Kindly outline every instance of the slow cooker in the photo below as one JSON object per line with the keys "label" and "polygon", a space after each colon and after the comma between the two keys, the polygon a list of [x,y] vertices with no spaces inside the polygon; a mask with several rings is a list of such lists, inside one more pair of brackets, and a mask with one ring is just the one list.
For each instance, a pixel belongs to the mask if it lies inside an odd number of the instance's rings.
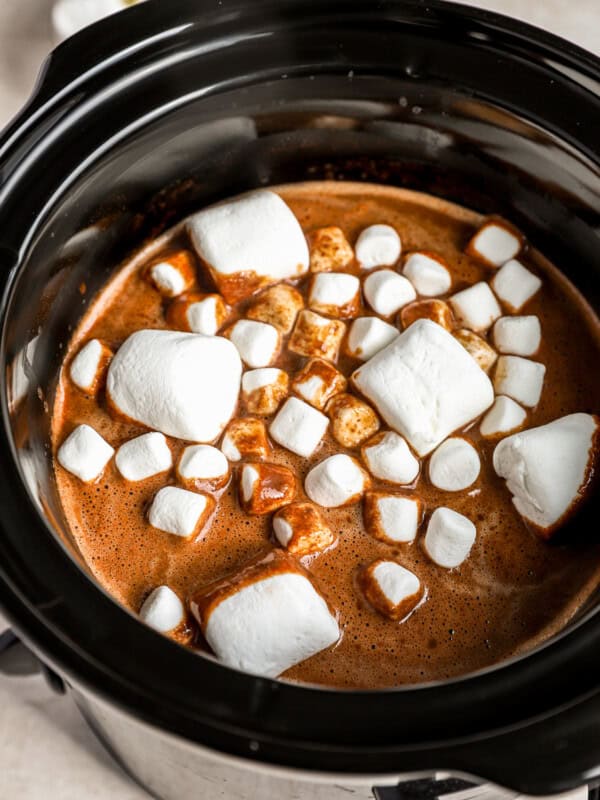
{"label": "slow cooker", "polygon": [[[127,770],[155,796],[170,800],[198,797],[371,797],[407,777],[432,775],[435,770],[486,780],[526,793],[549,793],[600,780],[600,617],[596,598],[563,633],[527,655],[457,680],[374,692],[332,690],[252,677],[196,655],[143,626],[95,583],[69,537],[52,480],[48,427],[58,369],[69,335],[96,290],[125,256],[199,206],[254,186],[313,178],[367,180],[424,190],[485,212],[504,213],[569,276],[596,309],[600,310],[600,142],[600,61],[569,43],[511,19],[453,4],[412,0],[287,0],[151,0],[85,30],[59,47],[47,60],[32,98],[0,138],[1,405],[0,448],[0,601],[16,632],[75,701],[92,728]],[[574,533],[598,534],[598,493]]]}

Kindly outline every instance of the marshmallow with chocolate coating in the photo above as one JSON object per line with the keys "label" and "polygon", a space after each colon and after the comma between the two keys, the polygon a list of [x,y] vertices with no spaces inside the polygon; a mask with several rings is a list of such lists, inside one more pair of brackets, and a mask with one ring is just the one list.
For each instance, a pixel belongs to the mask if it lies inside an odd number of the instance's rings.
{"label": "marshmallow with chocolate coating", "polygon": [[298,315],[288,346],[289,350],[299,355],[310,357],[319,357],[333,362],[337,361],[340,348],[346,329],[345,323],[340,320],[329,319],[309,310],[303,310]]}
{"label": "marshmallow with chocolate coating", "polygon": [[428,252],[414,252],[407,257],[403,269],[403,273],[409,280],[420,295],[430,297],[445,294],[450,290],[452,283],[451,276],[447,265],[442,257]]}
{"label": "marshmallow with chocolate coating", "polygon": [[527,416],[527,412],[517,403],[509,397],[502,395],[498,395],[495,399],[494,403],[482,420],[480,426],[480,432],[483,437],[489,438],[513,432],[522,426]]}
{"label": "marshmallow with chocolate coating", "polygon": [[511,260],[506,263],[495,275],[491,283],[493,290],[506,307],[513,313],[519,312],[522,308],[539,290],[542,284],[541,279],[526,268],[517,260]]}
{"label": "marshmallow with chocolate coating", "polygon": [[520,356],[532,356],[538,351],[541,341],[541,326],[537,316],[526,316],[502,317],[496,321],[493,330],[493,337],[496,348],[502,353]]}
{"label": "marshmallow with chocolate coating", "polygon": [[249,367],[256,368],[269,366],[275,359],[279,351],[281,340],[278,330],[272,324],[243,319],[238,321],[225,333],[237,349],[243,362]]}
{"label": "marshmallow with chocolate coating", "polygon": [[354,258],[354,252],[341,229],[335,226],[317,229],[309,234],[310,258],[310,270],[315,273],[341,270],[347,267]]}
{"label": "marshmallow with chocolate coating", "polygon": [[482,337],[467,329],[459,329],[453,333],[454,336],[472,357],[483,371],[488,373],[496,361],[498,356],[496,352]]}
{"label": "marshmallow with chocolate coating", "polygon": [[472,485],[479,475],[481,467],[479,455],[473,445],[462,437],[452,437],[445,440],[433,453],[429,462],[429,479],[434,486],[439,489],[453,492],[465,489]]}
{"label": "marshmallow with chocolate coating", "polygon": [[269,415],[274,413],[288,393],[289,379],[287,373],[283,370],[271,367],[266,367],[244,372],[242,379],[242,396],[246,407],[249,412],[264,415]]}
{"label": "marshmallow with chocolate coating", "polygon": [[194,261],[190,253],[184,251],[180,251],[151,264],[146,271],[147,278],[162,295],[171,298],[178,296],[190,288],[194,283],[196,278]]}
{"label": "marshmallow with chocolate coating", "polygon": [[83,346],[71,363],[69,374],[72,381],[78,388],[89,394],[95,394],[100,387],[113,354],[108,346],[98,339],[92,339]]}
{"label": "marshmallow with chocolate coating", "polygon": [[476,538],[476,527],[468,518],[447,507],[441,507],[434,510],[430,518],[423,544],[425,550],[433,562],[444,568],[452,569],[461,565],[469,555]]}
{"label": "marshmallow with chocolate coating", "polygon": [[452,312],[449,306],[445,301],[438,299],[431,299],[413,302],[402,309],[399,315],[399,321],[403,329],[406,329],[415,322],[420,319],[427,319],[439,325],[447,330],[451,330],[454,324]]}
{"label": "marshmallow with chocolate coating", "polygon": [[360,317],[352,323],[348,337],[347,348],[349,355],[364,361],[368,360],[398,336],[399,332],[395,327],[381,320],[377,317]]}
{"label": "marshmallow with chocolate coating", "polygon": [[265,515],[292,502],[296,494],[296,479],[293,472],[286,467],[274,464],[253,462],[244,464],[240,469],[239,490],[240,503],[244,511],[250,515]]}
{"label": "marshmallow with chocolate coating", "polygon": [[323,272],[315,275],[312,280],[309,291],[308,304],[312,309],[319,313],[340,318],[351,318],[356,316],[360,309],[360,281],[356,276],[345,273],[329,272]]}
{"label": "marshmallow with chocolate coating", "polygon": [[173,486],[167,486],[160,489],[154,497],[148,513],[149,522],[153,527],[170,534],[186,538],[199,534],[205,525],[214,508],[215,503],[211,496]]}
{"label": "marshmallow with chocolate coating", "polygon": [[303,399],[318,409],[323,409],[331,397],[345,391],[347,384],[346,377],[330,363],[321,359],[314,358],[308,361],[294,378],[291,384],[292,390]]}
{"label": "marshmallow with chocolate coating", "polygon": [[397,261],[401,253],[401,240],[396,230],[388,224],[375,224],[364,229],[360,234],[355,245],[356,257],[362,269],[369,269],[379,266],[391,266]]}
{"label": "marshmallow with chocolate coating", "polygon": [[502,313],[501,309],[488,284],[484,282],[479,282],[457,293],[449,298],[449,302],[459,323],[463,326],[473,331],[478,332],[486,331]]}
{"label": "marshmallow with chocolate coating", "polygon": [[471,239],[466,248],[466,253],[492,267],[499,267],[517,255],[523,247],[523,240],[521,235],[509,225],[503,222],[489,220],[483,224]]}
{"label": "marshmallow with chocolate coating", "polygon": [[297,315],[304,306],[304,299],[298,290],[288,284],[278,284],[265,290],[252,300],[246,311],[247,318],[272,325],[285,335],[292,331]]}
{"label": "marshmallow with chocolate coating", "polygon": [[147,597],[141,607],[139,613],[140,619],[158,632],[167,633],[176,629],[185,622],[185,613],[183,605],[179,597],[171,588],[164,584],[155,588]]}
{"label": "marshmallow with chocolate coating", "polygon": [[417,498],[379,492],[366,492],[363,511],[366,531],[379,540],[395,546],[400,543],[409,543],[415,540],[422,516],[423,510],[421,499]]}
{"label": "marshmallow with chocolate coating", "polygon": [[386,431],[377,435],[363,446],[362,455],[369,472],[376,478],[398,484],[409,484],[415,480],[419,472],[419,462],[412,453],[403,437],[392,431]]}
{"label": "marshmallow with chocolate coating", "polygon": [[169,324],[177,329],[211,336],[216,334],[225,323],[229,314],[229,309],[220,294],[188,293],[184,296],[176,299],[168,308],[166,317]]}
{"label": "marshmallow with chocolate coating", "polygon": [[363,289],[367,302],[376,313],[386,317],[395,313],[407,304],[416,299],[416,293],[411,281],[390,269],[381,269],[369,274],[364,280]]}
{"label": "marshmallow with chocolate coating", "polygon": [[359,573],[359,583],[364,595],[371,605],[381,614],[393,620],[399,621],[407,617],[419,603],[423,595],[423,589],[417,576],[393,560],[379,559],[369,565]]}
{"label": "marshmallow with chocolate coating", "polygon": [[327,508],[334,508],[352,504],[358,502],[364,493],[370,486],[370,479],[355,459],[345,454],[336,454],[325,459],[310,470],[305,479],[305,491],[309,498],[317,504]]}
{"label": "marshmallow with chocolate coating", "polygon": [[74,429],[64,441],[57,452],[57,459],[61,466],[84,482],[92,482],[100,477],[114,453],[114,449],[90,426],[86,424],[81,424]]}
{"label": "marshmallow with chocolate coating", "polygon": [[269,430],[271,436],[277,443],[300,456],[309,457],[316,451],[324,435],[329,423],[327,416],[298,398],[289,397],[280,409],[271,424]]}
{"label": "marshmallow with chocolate coating", "polygon": [[262,420],[250,417],[242,417],[232,421],[227,428],[221,442],[221,450],[229,461],[238,461],[246,458],[263,459],[267,458],[270,452],[270,448],[264,423]]}
{"label": "marshmallow with chocolate coating", "polygon": [[494,376],[494,387],[497,394],[507,395],[523,405],[530,407],[536,406],[541,396],[546,369],[544,364],[517,356],[509,356],[503,355],[498,358]]}
{"label": "marshmallow with chocolate coating", "polygon": [[380,425],[378,417],[369,405],[350,394],[338,394],[329,401],[326,407],[326,412],[331,421],[331,432],[335,440],[344,447],[351,448],[356,447],[377,431]]}
{"label": "marshmallow with chocolate coating", "polygon": [[277,511],[273,519],[273,530],[276,538],[280,545],[296,556],[300,557],[324,551],[336,542],[336,537],[332,530],[325,522],[320,512],[313,504],[304,502],[297,502],[285,506]]}
{"label": "marshmallow with chocolate coating", "polygon": [[230,474],[230,469],[227,459],[220,449],[210,445],[191,445],[184,448],[177,466],[177,476],[179,480],[187,488],[194,489],[198,484],[205,485],[210,490],[215,490],[220,488],[228,482]]}
{"label": "marshmallow with chocolate coating", "polygon": [[126,442],[118,448],[115,458],[115,463],[118,470],[125,479],[133,482],[143,480],[171,469],[172,463],[172,455],[165,437],[161,432],[151,432],[137,437]]}

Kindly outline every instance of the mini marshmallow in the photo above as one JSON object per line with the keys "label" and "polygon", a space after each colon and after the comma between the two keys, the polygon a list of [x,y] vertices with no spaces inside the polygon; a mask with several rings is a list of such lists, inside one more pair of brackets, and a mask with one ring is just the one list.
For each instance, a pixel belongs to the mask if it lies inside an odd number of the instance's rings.
{"label": "mini marshmallow", "polygon": [[217,204],[195,214],[188,219],[187,225],[193,244],[219,290],[227,302],[233,303],[255,292],[257,288],[289,278],[296,278],[308,271],[309,257],[307,243],[300,224],[286,203],[274,192],[267,190],[259,190],[229,201]]}
{"label": "mini marshmallow", "polygon": [[423,456],[429,453],[449,435],[475,419],[492,405],[494,397],[491,381],[453,336],[440,326],[428,320],[417,320],[388,346],[353,373],[352,380],[359,391],[374,404],[379,413],[392,429],[404,436],[418,455]]}
{"label": "mini marshmallow", "polygon": [[167,533],[187,538],[200,532],[206,523],[214,507],[214,500],[206,495],[172,486],[165,486],[158,491],[153,500],[148,513],[148,518],[151,525],[156,528]]}
{"label": "mini marshmallow", "polygon": [[328,319],[308,310],[303,310],[298,315],[294,329],[288,345],[289,350],[300,355],[310,357],[320,357],[333,362],[337,360],[341,343],[345,333],[346,327],[342,321],[338,320]]}
{"label": "mini marshmallow", "polygon": [[447,330],[451,330],[453,326],[453,317],[452,312],[448,304],[442,300],[436,299],[431,300],[424,300],[415,302],[408,305],[402,309],[399,316],[402,327],[406,329],[415,322],[420,319],[429,319]]}
{"label": "mini marshmallow", "polygon": [[393,620],[399,621],[407,617],[415,608],[423,597],[423,590],[417,576],[394,561],[382,559],[378,559],[361,572],[359,579],[359,584],[368,602],[381,614]]}
{"label": "mini marshmallow", "polygon": [[98,339],[92,339],[83,346],[71,363],[69,374],[73,383],[84,392],[91,394],[95,394],[99,388],[113,354],[107,346]]}
{"label": "mini marshmallow", "polygon": [[542,282],[540,278],[532,273],[516,260],[510,260],[496,274],[491,282],[493,290],[500,299],[512,313],[518,312],[541,288]]}
{"label": "mini marshmallow", "polygon": [[347,346],[348,353],[354,357],[366,361],[384,348],[399,335],[398,329],[376,317],[360,317],[353,322],[350,329]]}
{"label": "mini marshmallow", "polygon": [[489,221],[484,223],[470,241],[466,248],[466,253],[492,267],[498,267],[516,256],[522,248],[522,237],[513,229],[504,222]]}
{"label": "mini marshmallow", "polygon": [[336,540],[336,536],[325,522],[317,508],[309,503],[293,503],[278,510],[273,519],[273,530],[276,538],[280,545],[296,556],[300,557],[321,552],[332,546]]}
{"label": "mini marshmallow", "polygon": [[364,510],[365,527],[370,534],[379,540],[394,545],[401,543],[409,543],[415,540],[422,515],[422,503],[418,498],[406,497],[375,492],[370,492],[365,495]]}
{"label": "mini marshmallow", "polygon": [[302,398],[318,409],[324,408],[330,398],[337,394],[345,391],[347,384],[346,378],[331,364],[320,359],[311,359],[294,378],[292,382],[292,390]]}
{"label": "mini marshmallow", "polygon": [[185,448],[182,453],[177,468],[177,477],[188,488],[195,488],[199,485],[204,485],[210,490],[218,489],[225,485],[229,479],[230,472],[229,465],[225,456],[219,449],[210,445],[192,445]]}
{"label": "mini marshmallow", "polygon": [[247,409],[252,413],[267,415],[273,414],[288,392],[289,380],[287,373],[279,368],[261,368],[245,372],[242,377],[242,396]]}
{"label": "mini marshmallow", "polygon": [[497,394],[505,394],[525,406],[530,407],[536,406],[541,396],[546,368],[542,363],[537,362],[517,356],[508,356],[504,355],[499,357],[496,367],[494,379],[494,387]]}
{"label": "mini marshmallow", "polygon": [[337,454],[327,458],[311,469],[305,478],[305,491],[309,498],[314,502],[323,507],[332,508],[348,505],[358,502],[370,484],[369,478],[356,460],[345,454]]}
{"label": "mini marshmallow", "polygon": [[382,269],[371,273],[364,280],[363,287],[366,300],[375,312],[383,316],[389,316],[395,313],[407,304],[416,299],[416,293],[411,281],[390,269]]}
{"label": "mini marshmallow", "polygon": [[137,437],[124,443],[117,451],[115,459],[116,466],[121,475],[128,481],[140,481],[169,470],[172,465],[172,455],[164,435],[157,432],[151,432]]}
{"label": "mini marshmallow", "polygon": [[195,270],[193,260],[190,254],[185,251],[181,251],[147,267],[147,277],[157,290],[166,297],[172,298],[181,294],[192,286],[195,280]]}
{"label": "mini marshmallow", "polygon": [[399,235],[393,227],[384,224],[370,225],[361,232],[356,242],[355,249],[356,257],[362,269],[371,269],[372,267],[394,265],[401,253],[401,241]]}
{"label": "mini marshmallow", "polygon": [[354,258],[354,253],[343,232],[339,227],[332,226],[318,229],[310,234],[309,238],[310,248],[310,271],[316,273],[342,270],[348,266]]}
{"label": "mini marshmallow", "polygon": [[283,334],[288,334],[293,328],[297,315],[304,308],[304,300],[299,291],[293,287],[285,284],[278,284],[264,291],[250,303],[246,311],[246,315],[249,319],[270,324],[277,328]]}
{"label": "mini marshmallow", "polygon": [[62,444],[57,453],[57,459],[61,466],[84,482],[90,482],[99,478],[107,464],[114,454],[114,449],[93,428],[86,424],[82,424],[75,428]]}
{"label": "mini marshmallow", "polygon": [[393,431],[385,431],[375,437],[362,448],[362,455],[368,469],[373,476],[382,480],[400,484],[409,484],[415,480],[419,472],[419,462],[411,452],[404,438]]}
{"label": "mini marshmallow", "polygon": [[240,472],[239,491],[240,502],[245,513],[252,515],[265,515],[292,502],[296,493],[296,480],[292,471],[286,467],[274,464],[254,463],[248,463],[243,465]]}
{"label": "mini marshmallow", "polygon": [[236,347],[244,363],[251,368],[264,367],[272,363],[279,351],[280,345],[280,334],[275,327],[267,323],[244,319],[236,322],[226,333]]}
{"label": "mini marshmallow", "polygon": [[501,309],[488,284],[484,282],[480,282],[461,291],[449,298],[449,302],[458,321],[465,327],[476,332],[486,331],[502,313]]}
{"label": "mini marshmallow", "polygon": [[218,332],[227,320],[229,313],[229,309],[220,295],[214,294],[188,293],[185,297],[176,299],[169,307],[166,317],[169,324],[178,329],[200,334],[212,336]]}
{"label": "mini marshmallow", "polygon": [[176,629],[185,622],[185,614],[183,605],[177,594],[165,585],[154,588],[142,605],[139,612],[140,619],[158,632],[167,633]]}
{"label": "mini marshmallow", "polygon": [[472,485],[479,475],[481,467],[479,455],[471,443],[461,437],[452,437],[443,442],[433,453],[429,462],[429,479],[436,488],[446,491],[460,491]]}
{"label": "mini marshmallow", "polygon": [[450,569],[460,566],[469,555],[476,538],[476,527],[468,518],[446,507],[439,507],[431,515],[424,540],[424,548],[431,560],[439,566]]}
{"label": "mini marshmallow", "polygon": [[453,333],[454,336],[471,356],[482,370],[488,374],[498,357],[495,351],[484,339],[468,329],[459,329]]}
{"label": "mini marshmallow", "polygon": [[496,397],[493,405],[484,417],[480,425],[480,431],[481,435],[487,438],[509,433],[521,427],[525,421],[527,414],[525,410],[512,399],[504,395],[500,395]]}
{"label": "mini marshmallow", "polygon": [[541,341],[541,326],[537,316],[518,316],[516,317],[502,317],[495,323],[493,331],[494,344],[500,352],[521,356],[530,356],[535,354],[539,348]]}
{"label": "mini marshmallow", "polygon": [[428,252],[416,252],[408,256],[403,269],[403,273],[409,280],[419,294],[426,297],[433,297],[447,293],[451,289],[452,279],[448,268],[442,257]]}
{"label": "mini marshmallow", "polygon": [[266,459],[270,452],[270,448],[264,423],[259,419],[248,417],[233,419],[226,430],[221,443],[221,450],[229,461],[238,461],[244,458]]}
{"label": "mini marshmallow", "polygon": [[378,417],[370,406],[350,394],[338,394],[327,403],[326,412],[331,420],[331,432],[335,440],[344,447],[351,448],[358,446],[378,430],[380,425]]}
{"label": "mini marshmallow", "polygon": [[308,301],[309,306],[314,310],[321,313],[339,318],[348,318],[355,317],[360,311],[360,281],[356,276],[345,273],[323,272],[315,275],[311,282]]}
{"label": "mini marshmallow", "polygon": [[280,409],[271,424],[269,430],[271,436],[277,443],[300,456],[307,457],[312,456],[318,447],[324,435],[329,423],[327,416],[298,398],[289,397]]}

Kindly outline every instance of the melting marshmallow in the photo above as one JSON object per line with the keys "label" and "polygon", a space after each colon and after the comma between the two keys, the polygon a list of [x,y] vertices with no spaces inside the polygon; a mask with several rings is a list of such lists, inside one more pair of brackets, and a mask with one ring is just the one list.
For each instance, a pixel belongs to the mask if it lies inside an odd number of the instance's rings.
{"label": "melting marshmallow", "polygon": [[360,317],[353,322],[349,332],[347,347],[349,354],[356,358],[366,361],[385,347],[398,336],[398,329],[376,317]]}
{"label": "melting marshmallow", "polygon": [[178,329],[211,336],[215,335],[225,323],[229,314],[229,309],[220,294],[211,294],[189,293],[185,297],[176,299],[170,306],[167,312],[167,322]]}
{"label": "melting marshmallow", "polygon": [[230,473],[229,465],[225,456],[219,449],[210,445],[192,445],[185,448],[182,453],[177,468],[177,474],[180,481],[190,488],[194,488],[199,484],[205,484],[207,488],[212,490],[220,488],[228,482]]}
{"label": "melting marshmallow", "polygon": [[114,454],[114,450],[93,428],[86,424],[82,424],[75,428],[62,444],[57,453],[57,459],[61,466],[84,482],[90,482],[99,478],[107,464]]}
{"label": "melting marshmallow", "polygon": [[349,318],[354,317],[358,314],[360,307],[360,281],[356,276],[345,273],[323,272],[315,275],[311,283],[309,294],[309,304],[311,308],[320,313],[341,318]]}
{"label": "melting marshmallow", "polygon": [[490,221],[483,224],[467,245],[466,252],[489,266],[498,267],[516,256],[522,248],[522,237],[505,223]]}
{"label": "melting marshmallow", "polygon": [[154,589],[148,596],[141,607],[139,613],[140,619],[158,632],[167,633],[174,630],[185,622],[185,614],[183,605],[177,594],[165,584]]}
{"label": "melting marshmallow", "polygon": [[355,246],[356,257],[362,269],[369,269],[379,266],[386,266],[395,264],[401,253],[401,241],[399,235],[393,227],[383,224],[378,224],[367,227],[360,233]]}
{"label": "melting marshmallow", "polygon": [[409,543],[415,540],[422,515],[422,503],[418,498],[406,497],[374,492],[366,493],[364,505],[364,518],[367,531],[376,538],[389,544]]}
{"label": "melting marshmallow", "polygon": [[415,252],[408,257],[404,265],[403,272],[420,295],[427,297],[433,297],[447,293],[451,287],[452,281],[450,273],[444,260],[439,256],[425,252]]}
{"label": "melting marshmallow", "polygon": [[358,502],[370,483],[369,479],[356,460],[345,454],[337,454],[327,458],[309,471],[305,480],[305,492],[311,500],[321,506],[329,508],[334,508]]}
{"label": "melting marshmallow", "polygon": [[514,313],[519,311],[537,292],[541,288],[542,282],[540,278],[529,271],[518,260],[510,260],[496,274],[492,281],[492,288],[501,301]]}
{"label": "melting marshmallow", "polygon": [[172,486],[166,486],[159,490],[155,496],[148,512],[148,518],[151,525],[164,532],[186,538],[200,532],[204,526],[214,507],[214,500],[206,495]]}
{"label": "melting marshmallow", "polygon": [[367,467],[373,476],[382,480],[400,484],[409,484],[415,480],[419,472],[419,462],[411,452],[404,438],[393,431],[387,431],[380,434],[363,447],[362,454]]}
{"label": "melting marshmallow", "polygon": [[331,397],[345,391],[347,384],[346,378],[331,364],[321,359],[311,359],[295,377],[292,383],[293,391],[316,408],[323,409]]}
{"label": "melting marshmallow", "polygon": [[278,542],[291,553],[300,557],[321,552],[332,546],[336,540],[336,536],[325,522],[317,508],[310,503],[293,503],[278,510],[273,519],[273,531]]}
{"label": "melting marshmallow", "polygon": [[348,266],[354,259],[354,253],[343,232],[339,227],[332,226],[318,229],[310,234],[310,270],[315,273],[342,270]]}
{"label": "melting marshmallow", "polygon": [[151,432],[137,437],[124,443],[117,451],[115,459],[116,466],[121,475],[128,481],[140,481],[169,470],[172,465],[172,455],[164,435],[157,432]]}
{"label": "melting marshmallow", "polygon": [[393,620],[401,620],[405,618],[413,611],[420,601],[423,595],[423,590],[417,576],[396,562],[391,560],[379,559],[371,564],[361,573],[359,582],[364,595],[370,604],[381,614]]}
{"label": "melting marshmallow", "polygon": [[363,286],[365,297],[370,306],[376,313],[387,317],[399,311],[402,307],[416,299],[416,293],[411,281],[390,269],[382,269],[371,273],[365,278]]}
{"label": "melting marshmallow", "polygon": [[543,364],[520,357],[503,355],[498,359],[494,379],[494,387],[497,394],[507,395],[518,402],[528,407],[536,406],[541,396],[546,368]]}
{"label": "melting marshmallow", "polygon": [[263,459],[267,458],[270,452],[270,448],[264,423],[259,419],[248,417],[234,419],[228,426],[221,443],[221,450],[229,461],[238,461],[244,458],[252,458]]}
{"label": "melting marshmallow", "polygon": [[476,535],[476,527],[468,518],[446,507],[439,507],[431,515],[424,540],[424,546],[425,550],[433,562],[442,567],[450,569],[460,566],[468,556],[475,541]]}
{"label": "melting marshmallow", "polygon": [[98,339],[92,339],[84,345],[72,361],[70,368],[70,376],[73,383],[84,392],[91,394],[96,393],[99,388],[113,354],[111,350]]}
{"label": "melting marshmallow", "polygon": [[344,447],[351,448],[359,445],[379,429],[379,419],[371,407],[349,394],[338,394],[327,403],[326,411],[331,421],[331,432],[335,440]]}
{"label": "melting marshmallow", "polygon": [[265,515],[292,502],[296,493],[296,478],[290,469],[279,465],[259,463],[248,463],[241,468],[239,488],[240,500],[243,510],[249,515]]}
{"label": "melting marshmallow", "polygon": [[275,368],[260,368],[243,373],[242,379],[242,396],[247,409],[252,413],[267,415],[273,414],[288,393],[289,379],[285,371]]}
{"label": "melting marshmallow", "polygon": [[537,316],[519,316],[515,317],[502,317],[495,323],[493,331],[494,343],[499,352],[522,356],[530,356],[535,354],[539,348],[541,341],[541,326]]}
{"label": "melting marshmallow", "polygon": [[297,316],[304,306],[304,299],[298,290],[286,284],[278,284],[265,290],[253,300],[246,311],[246,315],[249,319],[270,324],[277,328],[283,334],[289,334],[293,327]]}
{"label": "melting marshmallow", "polygon": [[432,454],[429,464],[429,479],[436,488],[446,491],[460,491],[472,485],[479,475],[481,466],[479,456],[472,444],[460,437],[452,437],[443,442]]}
{"label": "melting marshmallow", "polygon": [[300,456],[309,457],[313,455],[320,443],[329,423],[327,416],[303,401],[291,396],[286,401],[277,414],[271,424],[269,430],[271,436],[277,443]]}
{"label": "melting marshmallow", "polygon": [[272,363],[279,351],[280,343],[280,334],[275,327],[267,323],[244,319],[236,322],[228,332],[228,336],[236,347],[244,363],[251,368],[265,367]]}
{"label": "melting marshmallow", "polygon": [[481,337],[467,329],[461,329],[453,333],[454,336],[472,357],[483,371],[488,373],[498,357],[494,349]]}
{"label": "melting marshmallow", "polygon": [[403,328],[406,329],[415,322],[420,319],[429,319],[447,330],[451,330],[453,326],[453,317],[452,312],[448,304],[442,300],[436,299],[431,300],[423,300],[412,303],[403,308],[400,313],[400,322]]}
{"label": "melting marshmallow", "polygon": [[461,291],[449,298],[454,313],[460,323],[465,327],[477,332],[485,331],[501,316],[502,312],[495,297],[487,283],[480,282]]}
{"label": "melting marshmallow", "polygon": [[512,432],[521,427],[525,421],[527,414],[525,410],[512,399],[504,395],[500,395],[496,397],[493,405],[484,417],[480,425],[480,431],[481,435],[487,438],[493,437]]}
{"label": "melting marshmallow", "polygon": [[340,320],[328,319],[308,310],[299,312],[288,346],[289,350],[300,355],[310,357],[320,357],[333,362],[337,360],[341,343],[347,326]]}
{"label": "melting marshmallow", "polygon": [[189,253],[182,251],[172,255],[169,258],[153,264],[148,267],[147,274],[148,278],[158,291],[165,296],[171,298],[178,296],[191,287],[195,280],[195,270],[193,260]]}

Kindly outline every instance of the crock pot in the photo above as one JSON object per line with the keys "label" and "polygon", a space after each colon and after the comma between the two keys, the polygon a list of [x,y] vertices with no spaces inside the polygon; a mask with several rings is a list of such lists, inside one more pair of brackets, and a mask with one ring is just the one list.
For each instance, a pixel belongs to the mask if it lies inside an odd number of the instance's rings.
{"label": "crock pot", "polygon": [[[526,656],[459,680],[373,692],[332,690],[252,677],[192,653],[140,624],[92,580],[68,535],[51,477],[49,419],[61,356],[71,331],[97,289],[125,256],[192,210],[217,199],[259,185],[313,178],[371,180],[428,191],[480,210],[505,214],[568,275],[599,310],[600,152],[600,61],[569,43],[507,18],[444,2],[257,0],[151,0],[87,29],[58,48],[46,62],[33,97],[0,139],[1,404],[0,449],[0,602],[18,634],[63,683],[94,730],[127,769],[156,796],[170,800],[202,796],[255,797],[371,797],[372,786],[394,786],[403,775],[426,775],[438,770],[485,779],[527,793],[555,792],[600,779],[600,615],[593,601],[561,635]],[[598,493],[572,534],[597,535]]]}

